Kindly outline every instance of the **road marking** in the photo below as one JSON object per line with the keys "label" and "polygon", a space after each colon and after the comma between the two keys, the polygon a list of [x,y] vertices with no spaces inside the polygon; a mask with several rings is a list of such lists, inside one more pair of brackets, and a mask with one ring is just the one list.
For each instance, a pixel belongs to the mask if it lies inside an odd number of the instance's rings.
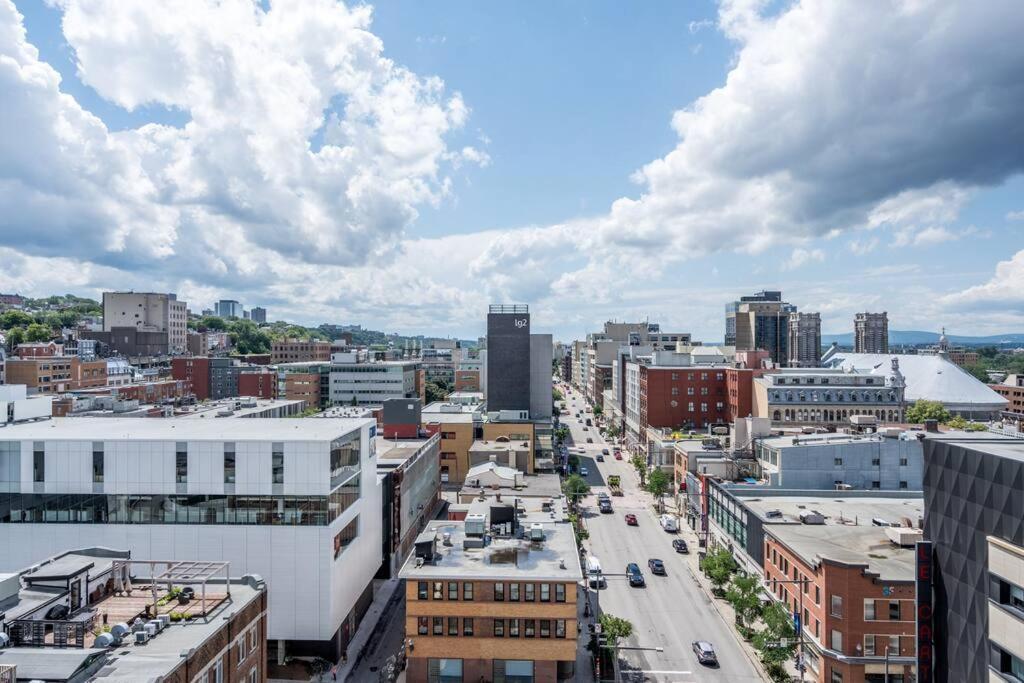
{"label": "road marking", "polygon": [[691,671],[660,670],[631,670],[634,672],[649,674],[663,674],[684,675],[688,675],[692,673]]}

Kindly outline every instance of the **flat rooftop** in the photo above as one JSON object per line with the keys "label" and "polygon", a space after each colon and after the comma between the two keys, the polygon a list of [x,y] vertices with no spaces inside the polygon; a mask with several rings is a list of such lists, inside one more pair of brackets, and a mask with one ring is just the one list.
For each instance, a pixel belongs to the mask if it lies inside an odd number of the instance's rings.
{"label": "flat rooftop", "polygon": [[352,432],[367,423],[367,419],[332,418],[322,419],[272,418],[224,419],[200,420],[180,417],[157,419],[96,417],[68,417],[7,425],[0,430],[4,439],[98,441],[131,440],[149,440],[274,441],[325,441]]}
{"label": "flat rooftop", "polygon": [[[231,417],[243,417],[269,409],[280,408],[305,403],[301,400],[289,399],[257,399],[249,397],[239,397],[195,405],[188,413],[175,416],[194,418],[211,418],[218,412],[224,410],[233,410]],[[236,409],[235,405],[241,403],[242,407]]]}
{"label": "flat rooftop", "polygon": [[531,449],[528,441],[523,441],[519,440],[513,441],[483,440],[475,440],[469,448],[469,452],[480,451],[507,451],[514,450],[518,451]]}
{"label": "flat rooftop", "polygon": [[973,450],[1008,459],[1024,462],[1024,438],[1007,437],[994,432],[959,432],[927,433],[927,440],[956,443]]}
{"label": "flat rooftop", "polygon": [[474,486],[469,483],[469,476],[460,491],[460,495],[478,495],[482,487],[485,496],[492,497],[497,493],[534,498],[540,497],[557,498],[561,496],[561,490],[559,477],[555,472],[531,475],[522,474],[518,477],[521,485],[514,488],[504,487],[496,489],[478,486]]}
{"label": "flat rooftop", "polygon": [[[427,533],[436,530],[438,555],[433,563],[416,567],[416,556],[411,556],[400,572],[400,577],[408,579],[501,579],[573,582],[582,580],[578,551],[571,524],[567,522],[553,522],[548,514],[529,514],[519,517],[519,523],[528,530],[532,522],[542,522],[546,537],[542,544],[534,544],[525,539],[492,538],[483,549],[463,549],[463,542],[466,538],[464,521],[437,521],[428,526]],[[451,546],[444,545],[442,539],[445,532],[451,535]]]}
{"label": "flat rooftop", "polygon": [[[890,437],[877,433],[868,434],[828,433],[810,434],[797,433],[760,439],[760,443],[767,447],[784,448],[788,447],[838,445],[854,443],[877,443],[889,439],[895,440],[900,437]],[[923,432],[902,432],[906,434],[916,435]],[[915,441],[917,436],[911,436]]]}
{"label": "flat rooftop", "polygon": [[[764,529],[808,562],[815,563],[824,560],[867,567],[867,571],[881,579],[909,581],[914,579],[915,559],[913,548],[897,546],[889,540],[884,527],[874,525],[871,520],[878,519],[897,525],[908,519],[915,528],[924,514],[924,503],[921,497],[890,498],[837,496],[773,496],[741,498],[747,508],[765,522]],[[804,511],[816,511],[825,517],[825,524],[802,524],[798,515]]]}
{"label": "flat rooftop", "polygon": [[400,439],[386,439],[379,435],[374,438],[378,463],[378,467],[382,465],[382,461],[402,462],[416,455],[433,437]]}

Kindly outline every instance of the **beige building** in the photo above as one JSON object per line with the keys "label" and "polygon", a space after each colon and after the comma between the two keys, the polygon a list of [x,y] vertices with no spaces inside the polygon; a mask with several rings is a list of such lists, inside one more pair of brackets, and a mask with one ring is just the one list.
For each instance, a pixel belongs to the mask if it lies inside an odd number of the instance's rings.
{"label": "beige building", "polygon": [[168,349],[170,354],[181,354],[187,351],[187,303],[177,299],[176,294],[121,292],[103,292],[103,331],[110,332],[115,328],[132,328],[140,332],[166,332],[168,336]]}
{"label": "beige building", "polygon": [[752,414],[756,417],[768,418],[776,425],[824,426],[849,423],[849,418],[858,415],[873,416],[880,422],[902,422],[904,418],[905,382],[897,363],[887,372],[846,371],[839,369],[787,369],[753,379],[752,402]]}

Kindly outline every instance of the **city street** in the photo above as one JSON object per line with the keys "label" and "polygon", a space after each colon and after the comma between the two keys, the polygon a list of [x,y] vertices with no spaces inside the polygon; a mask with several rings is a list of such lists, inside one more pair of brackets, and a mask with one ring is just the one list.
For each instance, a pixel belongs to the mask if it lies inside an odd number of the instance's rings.
{"label": "city street", "polygon": [[[588,469],[587,479],[594,493],[585,500],[584,521],[591,538],[583,543],[588,553],[598,558],[606,575],[607,587],[598,591],[600,610],[628,620],[634,625],[634,634],[619,645],[651,650],[621,650],[619,660],[623,662],[622,681],[660,681],[676,683],[694,681],[761,681],[759,674],[739,643],[734,628],[724,621],[694,578],[695,557],[675,553],[671,543],[676,537],[685,538],[693,554],[697,552],[697,539],[688,529],[677,535],[663,531],[652,508],[650,495],[640,490],[636,474],[625,452],[620,462],[609,454],[602,463],[593,459],[604,448],[615,450],[603,441],[596,427],[581,430],[587,416],[584,399],[575,391],[565,396],[570,415],[561,417],[562,423],[570,428],[572,442],[569,447],[582,446],[587,453],[580,456],[580,464]],[[624,496],[612,498],[613,514],[602,514],[597,511],[596,496],[611,473],[621,475]],[[709,668],[698,663],[690,645],[697,639],[712,642],[721,665],[717,668]],[[631,588],[623,573],[628,562],[638,563],[644,575],[647,588]],[[663,560],[667,569],[667,576],[653,576],[646,564],[651,557]],[[639,523],[637,527],[627,526],[623,518],[626,513],[636,514]],[[583,410],[582,422],[575,417],[576,410]],[[595,443],[585,443],[588,435]]]}

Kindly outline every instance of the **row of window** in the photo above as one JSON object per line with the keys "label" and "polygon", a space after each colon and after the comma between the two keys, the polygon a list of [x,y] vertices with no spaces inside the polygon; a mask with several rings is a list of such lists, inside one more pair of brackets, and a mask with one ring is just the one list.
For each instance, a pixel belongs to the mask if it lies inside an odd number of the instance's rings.
{"label": "row of window", "polygon": [[838,390],[834,392],[828,391],[822,392],[814,391],[806,392],[801,390],[795,394],[791,391],[782,392],[776,391],[772,393],[772,402],[784,401],[791,402],[795,400],[803,402],[810,400],[816,402],[820,400],[824,402],[855,402],[859,400],[866,403],[896,402],[898,398],[897,392],[891,390],[887,393],[879,391],[872,393],[866,390],[859,393],[853,389],[848,392]]}
{"label": "row of window", "polygon": [[[720,372],[715,372],[715,380],[721,381],[725,379],[724,373]],[[686,375],[686,381],[693,381],[697,373],[689,372]],[[700,380],[708,380],[710,373],[706,372],[700,372]],[[672,380],[679,380],[682,373],[672,372],[671,377]]]}
{"label": "row of window", "polygon": [[[492,585],[493,601],[498,602],[508,601],[513,602],[551,602],[553,593],[555,602],[566,602],[566,586],[562,583],[555,583],[553,591],[551,583],[509,583],[497,582]],[[474,582],[461,582],[453,581],[444,582],[440,581],[429,582],[419,581],[417,587],[417,596],[419,600],[425,600],[472,601],[474,597]]]}
{"label": "row of window", "polygon": [[[422,616],[417,618],[417,633],[422,636],[471,637],[475,636],[502,638],[566,638],[566,619],[477,619],[465,617],[428,617]],[[490,631],[479,632],[474,630],[478,626],[485,628],[490,625]]]}

